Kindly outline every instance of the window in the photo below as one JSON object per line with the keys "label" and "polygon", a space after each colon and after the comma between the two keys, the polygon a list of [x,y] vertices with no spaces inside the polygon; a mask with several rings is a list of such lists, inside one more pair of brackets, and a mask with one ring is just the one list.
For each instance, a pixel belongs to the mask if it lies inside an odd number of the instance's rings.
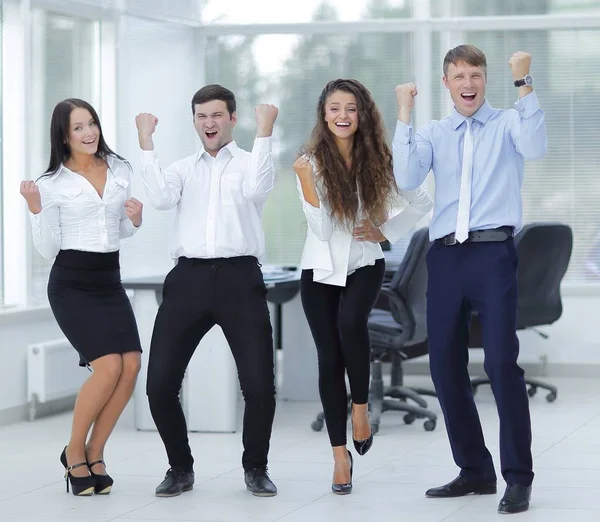
{"label": "window", "polygon": [[[52,112],[56,103],[64,99],[74,97],[83,99],[91,103],[100,113],[99,98],[99,61],[97,55],[99,48],[99,22],[66,16],[41,9],[33,9],[32,14],[31,46],[32,52],[32,101],[31,114],[35,123],[30,127],[30,166],[34,180],[45,171],[50,154],[49,129]],[[31,298],[33,304],[46,301],[46,288],[49,269],[52,262],[41,257],[35,248],[31,248],[32,262]]]}
{"label": "window", "polygon": [[220,83],[234,91],[238,100],[238,123],[234,135],[240,146],[250,151],[256,130],[253,107],[260,102],[276,103],[280,109],[273,141],[277,174],[275,189],[267,200],[263,220],[266,237],[266,263],[299,263],[306,232],[306,225],[296,187],[295,175],[292,166],[302,145],[308,140],[316,119],[315,110],[320,92],[329,80],[340,77],[355,78],[370,88],[388,129],[393,132],[397,112],[394,91],[400,78],[413,78],[413,52],[412,35],[408,33],[388,33],[384,34],[334,35],[263,35],[252,38],[229,36],[210,38],[206,44],[206,83]]}

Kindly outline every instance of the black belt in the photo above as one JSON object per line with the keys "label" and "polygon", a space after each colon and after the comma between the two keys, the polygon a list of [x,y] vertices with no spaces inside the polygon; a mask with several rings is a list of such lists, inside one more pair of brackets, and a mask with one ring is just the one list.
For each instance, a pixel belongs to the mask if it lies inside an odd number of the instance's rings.
{"label": "black belt", "polygon": [[[500,242],[514,236],[514,228],[507,226],[503,226],[494,229],[478,230],[469,232],[469,237],[463,242]],[[434,240],[438,243],[440,243],[446,246],[450,246],[459,243],[455,238],[455,234],[451,233],[441,238]]]}

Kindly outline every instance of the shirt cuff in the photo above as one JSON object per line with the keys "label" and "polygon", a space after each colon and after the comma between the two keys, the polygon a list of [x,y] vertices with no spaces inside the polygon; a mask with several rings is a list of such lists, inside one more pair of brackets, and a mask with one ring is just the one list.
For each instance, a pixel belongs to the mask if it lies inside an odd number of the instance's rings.
{"label": "shirt cuff", "polygon": [[141,154],[142,165],[151,165],[155,163],[156,159],[156,155],[154,150],[143,150],[142,149]]}
{"label": "shirt cuff", "polygon": [[394,140],[400,143],[405,144],[410,144],[412,140],[413,130],[412,126],[406,124],[398,120],[397,121],[396,128],[394,138]]}
{"label": "shirt cuff", "polygon": [[253,148],[253,152],[264,153],[271,153],[271,136],[266,137],[256,137],[254,143]]}
{"label": "shirt cuff", "polygon": [[41,226],[41,216],[43,209],[42,211],[36,214],[33,213],[29,211],[28,214],[29,212],[30,221],[33,227],[40,228]]}
{"label": "shirt cuff", "polygon": [[526,119],[530,117],[534,114],[541,109],[541,107],[535,91],[533,91],[522,98],[520,98],[514,105],[521,119]]}

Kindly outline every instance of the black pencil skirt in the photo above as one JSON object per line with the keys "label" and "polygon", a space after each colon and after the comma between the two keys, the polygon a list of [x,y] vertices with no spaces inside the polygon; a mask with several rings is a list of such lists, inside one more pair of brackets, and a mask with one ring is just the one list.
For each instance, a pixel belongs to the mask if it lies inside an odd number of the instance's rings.
{"label": "black pencil skirt", "polygon": [[130,302],[121,282],[119,259],[119,252],[99,253],[74,250],[61,250],[57,256],[50,273],[48,288],[49,302],[55,318],[63,333],[80,355],[80,366],[86,366],[93,361],[108,354],[121,354],[133,351],[142,351],[137,325]]}

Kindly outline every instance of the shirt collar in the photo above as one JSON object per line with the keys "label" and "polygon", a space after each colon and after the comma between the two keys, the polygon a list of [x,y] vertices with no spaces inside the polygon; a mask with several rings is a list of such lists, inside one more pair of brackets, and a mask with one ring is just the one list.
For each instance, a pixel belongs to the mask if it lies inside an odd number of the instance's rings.
{"label": "shirt collar", "polygon": [[[489,119],[493,111],[493,109],[489,103],[486,98],[483,104],[478,110],[471,118],[476,120],[485,125]],[[454,107],[451,117],[453,128],[455,131],[467,118],[459,113]]]}
{"label": "shirt collar", "polygon": [[[239,147],[237,145],[235,141],[231,141],[231,142],[220,150],[217,155],[221,154],[221,151],[227,150],[231,156],[231,157],[235,157],[239,151]],[[200,161],[203,155],[208,153],[202,145],[200,150],[197,155],[196,161]]]}

